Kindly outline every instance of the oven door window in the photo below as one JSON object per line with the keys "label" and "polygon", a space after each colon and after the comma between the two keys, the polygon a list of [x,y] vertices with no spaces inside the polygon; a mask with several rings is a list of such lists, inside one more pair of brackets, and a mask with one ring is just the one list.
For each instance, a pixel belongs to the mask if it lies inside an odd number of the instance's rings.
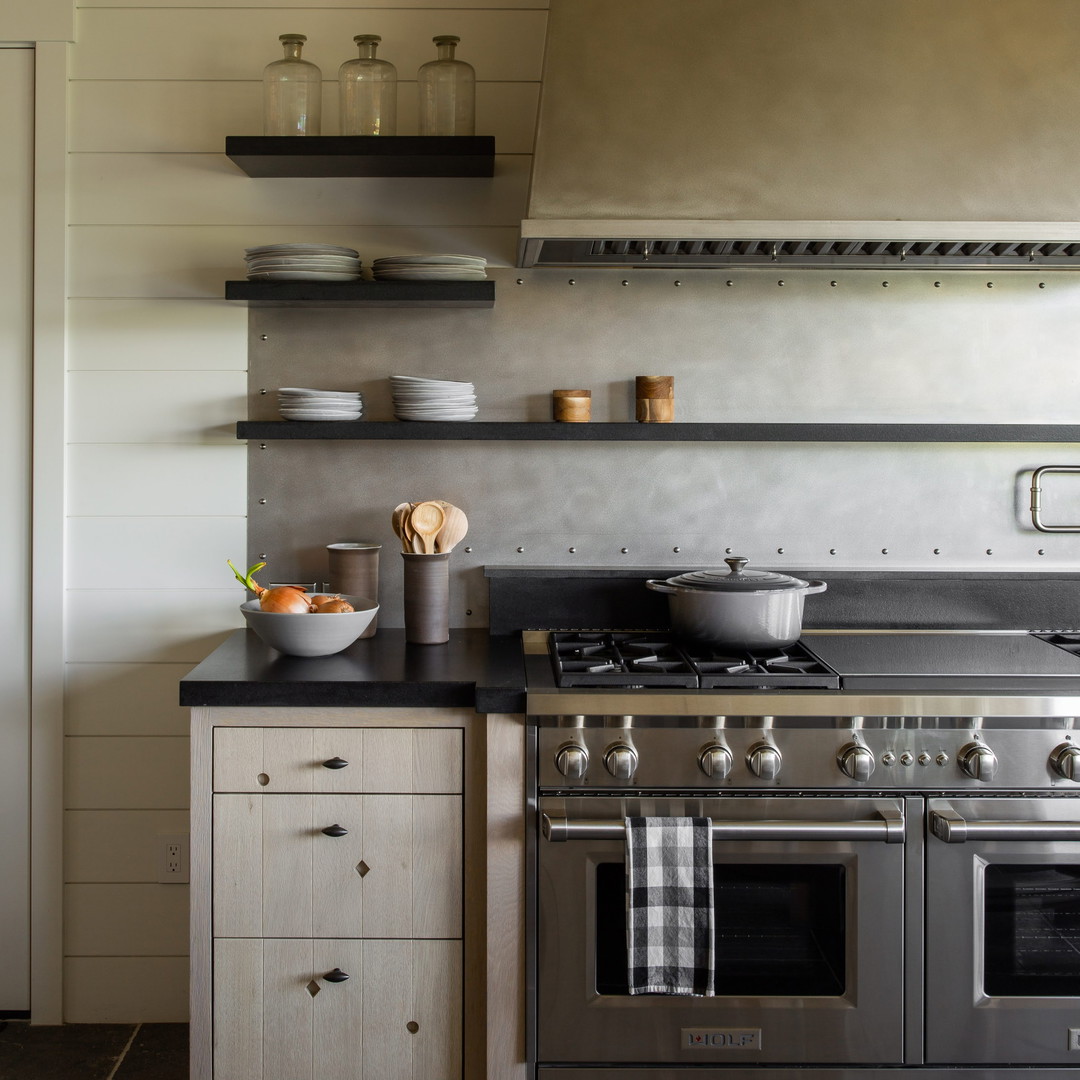
{"label": "oven door window", "polygon": [[[716,994],[724,996],[839,996],[845,993],[845,944],[846,902],[845,867],[833,864],[718,864],[714,864],[714,896],[716,939]],[[596,992],[603,995],[628,995],[626,928],[626,876],[623,862],[603,862],[596,865]]]}
{"label": "oven door window", "polygon": [[1034,997],[1075,996],[1080,982],[1080,866],[990,864],[985,869],[985,893],[984,992],[990,997]]}

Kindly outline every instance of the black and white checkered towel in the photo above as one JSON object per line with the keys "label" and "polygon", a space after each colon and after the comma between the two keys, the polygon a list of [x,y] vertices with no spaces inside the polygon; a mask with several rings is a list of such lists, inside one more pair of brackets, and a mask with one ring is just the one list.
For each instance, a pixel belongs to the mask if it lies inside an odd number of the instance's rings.
{"label": "black and white checkered towel", "polygon": [[629,992],[695,996],[714,996],[714,924],[711,819],[691,817],[626,817],[627,923]]}

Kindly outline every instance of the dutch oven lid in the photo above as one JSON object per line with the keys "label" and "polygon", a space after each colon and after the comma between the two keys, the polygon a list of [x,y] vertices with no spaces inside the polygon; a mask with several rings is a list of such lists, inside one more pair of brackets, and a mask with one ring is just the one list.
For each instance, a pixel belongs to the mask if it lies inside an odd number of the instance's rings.
{"label": "dutch oven lid", "polygon": [[667,584],[687,589],[713,591],[752,592],[806,589],[810,583],[780,572],[751,570],[745,569],[748,560],[741,557],[729,557],[724,560],[731,569],[727,573],[716,570],[690,572],[667,579]]}

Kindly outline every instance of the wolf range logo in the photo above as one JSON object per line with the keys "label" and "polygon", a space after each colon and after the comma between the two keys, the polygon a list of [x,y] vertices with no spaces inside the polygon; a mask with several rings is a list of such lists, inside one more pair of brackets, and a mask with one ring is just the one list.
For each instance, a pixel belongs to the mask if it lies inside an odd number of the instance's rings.
{"label": "wolf range logo", "polygon": [[717,1050],[761,1050],[761,1029],[682,1029],[682,1044],[684,1049]]}

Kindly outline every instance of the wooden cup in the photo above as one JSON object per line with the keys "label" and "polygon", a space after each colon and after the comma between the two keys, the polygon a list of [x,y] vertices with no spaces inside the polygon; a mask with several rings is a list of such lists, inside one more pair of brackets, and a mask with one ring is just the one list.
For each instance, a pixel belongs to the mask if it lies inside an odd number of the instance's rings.
{"label": "wooden cup", "polygon": [[560,422],[589,422],[591,415],[591,391],[583,389],[557,389],[552,391],[554,420]]}
{"label": "wooden cup", "polygon": [[674,376],[638,376],[635,381],[636,399],[636,418],[638,422],[655,423],[669,423],[674,421]]}

